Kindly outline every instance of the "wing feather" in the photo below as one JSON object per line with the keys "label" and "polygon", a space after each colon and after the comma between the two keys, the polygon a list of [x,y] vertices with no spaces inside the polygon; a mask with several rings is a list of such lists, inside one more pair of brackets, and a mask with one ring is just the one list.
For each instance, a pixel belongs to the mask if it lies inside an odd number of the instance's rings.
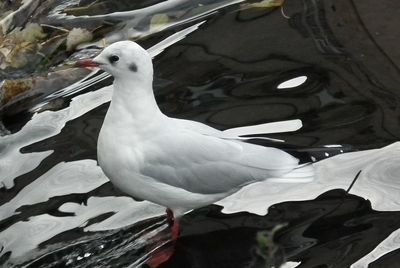
{"label": "wing feather", "polygon": [[218,134],[218,130],[208,127],[202,129],[205,134],[193,131],[188,128],[180,128],[173,131],[165,131],[144,144],[145,156],[144,165],[140,171],[143,175],[152,177],[161,182],[196,193],[211,194],[233,191],[248,183],[273,177],[279,177],[289,172],[298,165],[298,160],[285,152],[275,148],[265,147],[234,140],[227,140],[210,134]]}

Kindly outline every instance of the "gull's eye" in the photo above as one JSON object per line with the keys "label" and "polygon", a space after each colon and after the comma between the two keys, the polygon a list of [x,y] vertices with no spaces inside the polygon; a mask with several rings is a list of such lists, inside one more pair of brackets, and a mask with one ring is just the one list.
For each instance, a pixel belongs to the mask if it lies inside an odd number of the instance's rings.
{"label": "gull's eye", "polygon": [[111,55],[108,59],[111,64],[112,64],[118,61],[119,59],[120,58],[116,55]]}

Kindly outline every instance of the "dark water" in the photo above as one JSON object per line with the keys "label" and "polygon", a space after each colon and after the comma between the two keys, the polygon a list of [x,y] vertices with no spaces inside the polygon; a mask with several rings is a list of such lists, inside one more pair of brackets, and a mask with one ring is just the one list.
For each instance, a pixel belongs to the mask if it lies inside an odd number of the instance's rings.
{"label": "dark water", "polygon": [[[299,262],[294,267],[349,267],[371,252],[390,235],[400,228],[400,220],[397,203],[390,201],[385,209],[372,209],[369,197],[345,192],[347,187],[313,193],[299,201],[288,198],[269,207],[271,200],[265,201],[266,217],[245,211],[229,214],[221,212],[222,206],[214,205],[191,212],[182,218],[182,235],[175,245],[171,243],[161,208],[135,201],[113,188],[95,163],[97,137],[108,106],[107,92],[102,88],[111,84],[113,79],[96,73],[85,80],[96,80],[84,86],[75,86],[62,90],[49,89],[43,94],[9,105],[2,110],[3,125],[13,134],[0,137],[0,171],[4,187],[0,189],[1,204],[0,241],[2,245],[0,263],[5,267],[134,267],[142,265],[163,248],[174,248],[173,256],[160,267],[272,267],[287,262]],[[155,74],[154,88],[160,108],[170,116],[200,121],[220,129],[300,118],[303,122],[304,128],[292,133],[270,134],[270,138],[285,139],[285,144],[255,140],[256,143],[280,147],[307,161],[318,161],[345,152],[380,148],[400,140],[399,113],[400,55],[394,46],[400,39],[396,28],[399,22],[395,12],[400,6],[393,2],[312,0],[288,1],[284,5],[284,16],[279,8],[254,8],[248,2],[236,3],[225,1],[188,1],[160,10],[140,13],[133,18],[110,17],[104,18],[91,17],[69,19],[47,16],[39,19],[56,25],[106,22],[123,26],[113,30],[122,32],[125,24],[142,33],[136,41],[148,49],[170,36],[199,23],[204,22],[181,40],[172,44],[154,58]],[[371,259],[369,267],[397,267],[400,256],[395,242],[380,255]],[[154,12],[168,14],[180,22],[158,32],[146,34],[150,19]],[[279,224],[285,225],[276,232],[263,256],[257,253],[259,247],[256,238],[258,232],[272,229]],[[144,1],[136,6],[125,1],[105,2],[109,11],[124,11],[157,5],[159,1]],[[300,76],[308,77],[303,84],[290,88],[277,88],[281,83]],[[32,111],[38,107],[43,111],[34,117]],[[381,191],[370,186],[371,196]],[[390,184],[383,192],[393,193]],[[94,10],[92,15],[105,14]]]}

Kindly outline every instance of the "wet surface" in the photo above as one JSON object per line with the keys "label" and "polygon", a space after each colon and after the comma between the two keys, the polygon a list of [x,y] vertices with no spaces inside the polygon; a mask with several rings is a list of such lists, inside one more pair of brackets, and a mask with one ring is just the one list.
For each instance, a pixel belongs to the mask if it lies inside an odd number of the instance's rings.
{"label": "wet surface", "polygon": [[[47,15],[38,19],[52,24],[99,23],[105,21],[114,26],[103,35],[108,41],[131,37],[150,51],[154,57],[156,98],[163,112],[170,116],[200,121],[220,129],[300,118],[305,126],[296,132],[270,134],[266,137],[286,140],[284,144],[276,142],[254,139],[254,143],[283,148],[305,161],[317,161],[318,179],[309,185],[254,185],[215,205],[194,211],[183,217],[181,238],[174,245],[170,240],[163,208],[125,196],[110,184],[96,162],[96,141],[111,95],[112,78],[99,72],[77,76],[68,88],[41,88],[1,108],[2,123],[10,134],[0,137],[0,175],[3,186],[0,190],[0,263],[5,267],[136,267],[148,262],[152,255],[165,248],[173,248],[171,258],[160,267],[269,267],[283,263],[290,267],[364,267],[392,267],[399,261],[398,243],[399,239],[398,166],[399,145],[393,143],[399,140],[399,56],[392,46],[400,39],[394,27],[398,25],[398,18],[387,15],[399,5],[386,1],[375,8],[376,4],[347,1],[285,1],[283,11],[278,7],[256,8],[245,1],[176,1],[175,5],[167,2],[147,1],[137,5],[104,1],[107,8],[94,10],[91,18],[69,13],[69,17],[58,16],[61,1],[56,1]],[[272,236],[264,256],[258,254],[257,232],[271,230],[279,224],[285,225]],[[169,14],[168,24],[158,28],[149,27],[155,14]],[[308,78],[297,86],[281,88],[285,82],[300,77]],[[116,17],[111,11],[127,11],[150,6],[133,14]],[[359,170],[363,171],[350,191],[346,192]],[[81,48],[98,46],[101,42],[94,41]],[[62,1],[71,8],[77,1]],[[389,145],[383,149],[371,151]]]}

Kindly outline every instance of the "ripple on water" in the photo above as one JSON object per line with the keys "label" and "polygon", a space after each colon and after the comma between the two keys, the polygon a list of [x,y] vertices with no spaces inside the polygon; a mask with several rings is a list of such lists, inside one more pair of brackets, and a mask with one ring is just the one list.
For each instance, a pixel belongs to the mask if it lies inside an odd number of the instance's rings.
{"label": "ripple on water", "polygon": [[400,165],[397,163],[400,158],[400,143],[395,143],[384,148],[343,154],[332,157],[313,164],[316,171],[316,176],[314,181],[309,183],[288,184],[265,181],[249,185],[233,195],[225,199],[218,202],[218,204],[224,206],[223,213],[233,213],[242,211],[246,211],[260,215],[265,215],[268,211],[268,207],[274,204],[287,201],[306,200],[316,197],[322,193],[329,190],[338,188],[345,189],[349,187],[359,170],[362,170],[361,174],[352,188],[350,193],[365,197],[370,200],[374,209],[384,211],[396,211],[400,210],[400,203],[398,197],[400,185],[400,181],[397,174],[400,174]]}
{"label": "ripple on water", "polygon": [[[86,205],[74,203],[64,203],[59,209],[60,211],[73,213],[73,216],[65,216],[59,217],[47,214],[30,217],[27,221],[21,221],[14,224],[0,233],[0,238],[3,248],[2,255],[7,252],[11,252],[10,261],[20,262],[24,260],[23,256],[38,248],[41,245],[58,235],[75,228],[82,228],[86,232],[112,230],[124,227],[139,222],[143,220],[162,215],[164,212],[164,208],[148,202],[138,202],[129,197],[116,197],[111,196],[107,197],[93,197],[89,198]],[[105,220],[98,223],[92,223],[88,225],[90,219],[110,212],[114,214]]]}
{"label": "ripple on water", "polygon": [[59,163],[47,172],[22,189],[14,198],[0,207],[0,220],[5,219],[19,212],[16,211],[22,206],[27,205],[31,205],[46,201],[53,197],[77,193],[85,193],[95,189],[108,181],[108,180],[98,166],[96,161],[92,160],[83,160],[79,161],[64,163]]}
{"label": "ripple on water", "polygon": [[25,174],[34,169],[39,165],[41,161],[50,155],[52,151],[25,154],[20,152],[20,149],[34,143],[56,135],[60,132],[67,122],[82,115],[105,102],[109,101],[111,97],[111,87],[106,87],[100,90],[80,95],[72,99],[70,106],[59,111],[46,111],[41,113],[35,114],[32,118],[19,132],[6,136],[0,138],[0,145],[3,149],[0,154],[1,159],[0,167],[2,173],[1,182],[8,189],[14,186],[14,179],[21,175]]}

